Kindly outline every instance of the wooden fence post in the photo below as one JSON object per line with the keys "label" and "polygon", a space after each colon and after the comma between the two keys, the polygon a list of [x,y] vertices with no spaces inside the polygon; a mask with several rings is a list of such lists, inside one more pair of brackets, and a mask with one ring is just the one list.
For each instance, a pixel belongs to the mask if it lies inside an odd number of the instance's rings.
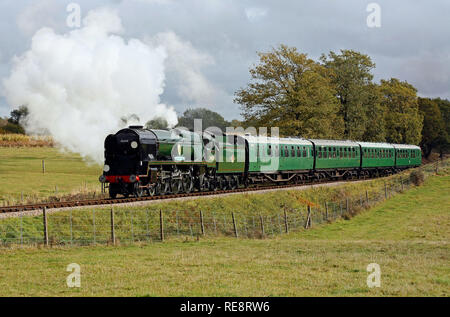
{"label": "wooden fence post", "polygon": [[346,212],[349,214],[350,213],[349,200],[350,199],[346,198]]}
{"label": "wooden fence post", "polygon": [[115,232],[114,215],[114,210],[112,207],[110,211],[111,225],[111,240],[113,245],[116,245]]}
{"label": "wooden fence post", "polygon": [[366,196],[366,204],[369,205],[369,200],[368,191],[367,188],[365,192]]}
{"label": "wooden fence post", "polygon": [[42,173],[45,174],[45,160],[42,160]]}
{"label": "wooden fence post", "polygon": [[285,229],[285,233],[288,233],[289,231],[288,224],[288,220],[286,210],[284,210],[284,215]]}
{"label": "wooden fence post", "polygon": [[164,233],[163,218],[163,214],[161,208],[160,210],[160,240],[163,241],[164,241]]}
{"label": "wooden fence post", "polygon": [[307,215],[304,228],[307,229],[311,227],[311,209],[310,205],[308,205],[307,210]]}
{"label": "wooden fence post", "polygon": [[201,233],[204,237],[205,233],[204,226],[203,215],[202,211],[200,209],[200,219],[201,229]]}
{"label": "wooden fence post", "polygon": [[403,193],[404,190],[404,186],[403,179],[404,178],[400,177],[401,185],[401,190]]}
{"label": "wooden fence post", "polygon": [[96,229],[95,214],[95,209],[93,209],[93,243],[96,244]]}
{"label": "wooden fence post", "polygon": [[260,220],[261,232],[263,239],[265,236],[264,223],[262,215],[260,215]]}
{"label": "wooden fence post", "polygon": [[73,244],[73,221],[72,214],[72,210],[71,208],[69,217],[70,223],[70,235],[71,247]]}
{"label": "wooden fence post", "polygon": [[325,202],[325,218],[328,222],[328,204],[329,203]]}
{"label": "wooden fence post", "polygon": [[44,245],[47,246],[49,245],[48,230],[48,225],[47,218],[46,207],[43,207],[43,216],[44,234]]}
{"label": "wooden fence post", "polygon": [[238,233],[235,219],[234,212],[232,212],[232,217],[234,232],[236,238],[238,237]]}
{"label": "wooden fence post", "polygon": [[386,182],[384,183],[385,187],[385,199],[389,198],[388,197],[387,186]]}

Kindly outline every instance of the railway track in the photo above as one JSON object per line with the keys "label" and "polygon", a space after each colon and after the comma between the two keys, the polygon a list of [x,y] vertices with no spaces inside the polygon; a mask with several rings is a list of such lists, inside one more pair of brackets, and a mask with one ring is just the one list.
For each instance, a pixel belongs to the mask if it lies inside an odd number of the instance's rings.
{"label": "railway track", "polygon": [[[251,187],[225,190],[207,191],[198,191],[189,193],[171,194],[156,196],[132,197],[111,199],[111,198],[76,200],[72,201],[50,202],[46,202],[24,205],[6,206],[0,207],[0,213],[9,213],[27,211],[42,209],[44,208],[48,209],[87,206],[110,205],[143,201],[162,200],[185,197],[191,197],[210,196],[220,194],[246,192],[273,189],[279,189],[293,187],[330,183],[334,183],[342,180],[333,180],[335,181],[318,182],[299,184],[267,185],[258,185]],[[346,180],[347,182],[352,180]]]}

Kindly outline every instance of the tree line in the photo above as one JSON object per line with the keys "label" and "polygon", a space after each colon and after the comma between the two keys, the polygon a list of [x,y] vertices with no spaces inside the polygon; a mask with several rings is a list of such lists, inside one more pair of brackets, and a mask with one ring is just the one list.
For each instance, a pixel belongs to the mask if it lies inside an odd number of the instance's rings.
{"label": "tree line", "polygon": [[278,126],[282,135],[310,138],[345,139],[364,141],[414,144],[421,145],[426,157],[435,149],[442,153],[449,151],[449,100],[438,99],[419,98],[415,87],[407,82],[395,78],[383,79],[378,83],[374,82],[373,71],[375,64],[368,55],[351,50],[342,50],[338,53],[332,51],[322,55],[317,62],[293,47],[283,45],[268,52],[259,52],[259,63],[250,68],[251,82],[244,88],[239,89],[236,93],[235,102],[241,105],[245,126]]}

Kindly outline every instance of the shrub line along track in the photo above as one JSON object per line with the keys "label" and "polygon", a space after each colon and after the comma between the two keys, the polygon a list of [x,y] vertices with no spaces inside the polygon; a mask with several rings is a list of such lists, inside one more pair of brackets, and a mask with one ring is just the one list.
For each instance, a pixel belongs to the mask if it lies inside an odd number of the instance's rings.
{"label": "shrub line along track", "polygon": [[[88,206],[109,205],[144,201],[163,200],[176,198],[189,197],[214,196],[214,195],[231,193],[248,192],[275,189],[279,189],[302,186],[333,183],[343,181],[340,179],[329,181],[291,184],[275,185],[256,185],[252,187],[211,191],[198,191],[189,193],[169,194],[154,196],[119,198],[113,199],[109,198],[80,200],[59,202],[47,202],[24,205],[6,206],[0,207],[0,214],[18,212],[37,210],[45,208],[48,209],[64,208]],[[368,179],[355,179],[353,180],[345,180],[345,182],[359,181]]]}

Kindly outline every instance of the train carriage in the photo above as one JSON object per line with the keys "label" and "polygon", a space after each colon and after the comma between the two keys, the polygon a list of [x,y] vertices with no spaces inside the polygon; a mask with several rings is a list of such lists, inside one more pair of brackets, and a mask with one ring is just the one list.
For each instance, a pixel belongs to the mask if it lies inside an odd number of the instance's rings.
{"label": "train carriage", "polygon": [[307,140],[299,138],[282,138],[260,137],[246,135],[244,137],[248,151],[248,170],[249,178],[254,182],[268,180],[274,182],[285,182],[293,179],[300,180],[306,179],[312,168],[314,160],[313,155],[313,147],[311,142]]}
{"label": "train carriage", "polygon": [[360,153],[360,147],[358,143],[351,141],[345,141],[323,140],[311,139],[310,141],[314,144],[315,158],[314,172],[319,179],[326,178],[347,177],[357,177],[361,162]]}
{"label": "train carriage", "polygon": [[386,143],[362,142],[358,142],[361,147],[362,159],[361,167],[363,171],[363,173],[367,176],[390,174],[394,172],[395,164],[395,149],[392,144]]}
{"label": "train carriage", "polygon": [[420,147],[413,145],[397,144],[393,144],[395,151],[395,167],[398,169],[403,169],[413,167],[420,166],[422,162],[421,153]]}

